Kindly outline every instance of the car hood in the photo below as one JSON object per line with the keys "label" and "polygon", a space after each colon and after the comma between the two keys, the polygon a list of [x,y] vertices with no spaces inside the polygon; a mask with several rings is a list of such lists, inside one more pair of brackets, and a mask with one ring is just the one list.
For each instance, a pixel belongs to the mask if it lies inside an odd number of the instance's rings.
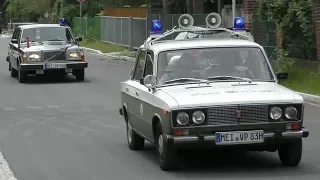
{"label": "car hood", "polygon": [[200,84],[196,84],[178,85],[171,86],[161,87],[161,90],[176,100],[179,108],[185,108],[199,106],[205,106],[220,105],[233,104],[256,103],[303,103],[303,99],[301,95],[295,92],[276,83],[270,82],[249,83],[230,82],[221,82],[217,83],[212,83],[209,85],[204,83]]}

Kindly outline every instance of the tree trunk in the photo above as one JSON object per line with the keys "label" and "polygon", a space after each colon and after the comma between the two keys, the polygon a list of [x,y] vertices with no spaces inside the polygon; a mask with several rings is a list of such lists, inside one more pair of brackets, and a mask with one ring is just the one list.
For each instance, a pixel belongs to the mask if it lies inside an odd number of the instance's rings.
{"label": "tree trunk", "polygon": [[163,14],[167,14],[168,12],[168,0],[162,0],[163,10]]}
{"label": "tree trunk", "polygon": [[187,9],[187,13],[189,14],[192,14],[193,12],[193,0],[186,0]]}
{"label": "tree trunk", "polygon": [[203,9],[204,4],[203,0],[193,0],[193,13],[196,14],[203,14],[204,12],[204,7]]}

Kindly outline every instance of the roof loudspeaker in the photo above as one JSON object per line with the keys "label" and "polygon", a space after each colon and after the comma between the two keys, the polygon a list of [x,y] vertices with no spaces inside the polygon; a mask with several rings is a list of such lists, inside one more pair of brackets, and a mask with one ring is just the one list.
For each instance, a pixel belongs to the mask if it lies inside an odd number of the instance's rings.
{"label": "roof loudspeaker", "polygon": [[222,20],[220,15],[216,13],[211,13],[206,17],[205,21],[206,19],[206,23],[207,27],[212,28],[219,28],[221,24]]}
{"label": "roof loudspeaker", "polygon": [[179,27],[183,29],[189,28],[193,26],[194,22],[194,21],[193,17],[189,14],[183,14],[179,17],[178,21]]}

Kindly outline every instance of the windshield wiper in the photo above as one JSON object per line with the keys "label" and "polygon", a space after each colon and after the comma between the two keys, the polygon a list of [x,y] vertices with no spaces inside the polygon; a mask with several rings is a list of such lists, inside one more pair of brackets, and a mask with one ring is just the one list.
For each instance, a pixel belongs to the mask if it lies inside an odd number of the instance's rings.
{"label": "windshield wiper", "polygon": [[209,77],[206,79],[210,80],[225,81],[236,80],[240,80],[250,82],[251,82],[253,81],[249,78],[245,78],[233,76],[212,76],[214,77]]}
{"label": "windshield wiper", "polygon": [[49,40],[46,41],[64,41],[66,40],[58,39],[51,39]]}
{"label": "windshield wiper", "polygon": [[181,83],[190,81],[193,82],[208,82],[206,80],[193,78],[179,78],[171,80],[164,82],[167,84],[179,82],[181,82]]}
{"label": "windshield wiper", "polygon": [[[33,43],[35,42],[38,43],[42,45],[44,43],[40,41],[36,41],[32,40],[33,41],[29,41]],[[26,43],[28,41],[23,41],[20,43]]]}

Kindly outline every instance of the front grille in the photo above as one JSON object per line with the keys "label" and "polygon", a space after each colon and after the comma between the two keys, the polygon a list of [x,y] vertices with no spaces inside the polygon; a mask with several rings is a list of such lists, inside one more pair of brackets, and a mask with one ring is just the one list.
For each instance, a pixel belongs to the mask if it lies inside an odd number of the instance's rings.
{"label": "front grille", "polygon": [[[234,105],[232,106],[222,106],[212,107],[208,108],[208,114],[207,116],[209,125],[234,125],[238,124],[257,123],[263,123],[268,122],[268,105]],[[237,118],[237,111],[239,111],[240,117],[241,118]]]}
{"label": "front grille", "polygon": [[[66,59],[65,54],[65,52],[63,51],[44,51],[43,54],[44,60],[46,60],[50,58],[52,58],[48,61],[55,60],[64,60]],[[54,56],[56,57],[51,57]]]}

